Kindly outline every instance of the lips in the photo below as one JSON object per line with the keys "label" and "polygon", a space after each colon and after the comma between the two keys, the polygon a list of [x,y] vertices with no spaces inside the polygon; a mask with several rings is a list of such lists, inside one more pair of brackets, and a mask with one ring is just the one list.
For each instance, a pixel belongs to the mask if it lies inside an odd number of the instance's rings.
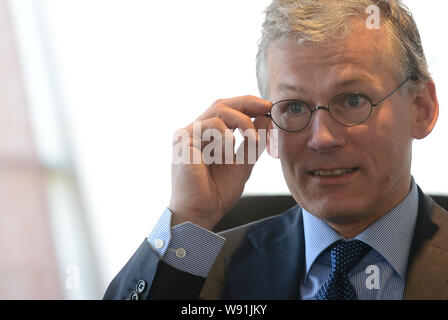
{"label": "lips", "polygon": [[339,177],[357,170],[360,168],[355,167],[353,168],[345,168],[319,169],[308,171],[311,174],[318,177]]}

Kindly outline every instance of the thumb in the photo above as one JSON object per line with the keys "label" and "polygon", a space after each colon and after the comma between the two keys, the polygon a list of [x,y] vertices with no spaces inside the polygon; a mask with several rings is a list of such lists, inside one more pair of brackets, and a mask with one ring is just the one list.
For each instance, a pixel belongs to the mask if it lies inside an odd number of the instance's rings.
{"label": "thumb", "polygon": [[259,129],[263,129],[267,130],[269,127],[271,122],[271,118],[270,117],[265,115],[261,115],[261,116],[256,117],[253,123],[254,123],[254,125],[257,130]]}
{"label": "thumb", "polygon": [[271,123],[271,118],[264,115],[256,117],[256,118],[253,122],[257,132],[257,160],[261,155],[266,148],[268,131]]}
{"label": "thumb", "polygon": [[268,129],[270,125],[270,118],[263,115],[257,117],[254,121],[255,131],[254,135],[257,139],[250,139],[243,141],[237,150],[236,155],[236,160],[237,164],[242,164],[248,168],[252,168],[255,163],[261,155],[266,148],[267,139],[267,135]]}

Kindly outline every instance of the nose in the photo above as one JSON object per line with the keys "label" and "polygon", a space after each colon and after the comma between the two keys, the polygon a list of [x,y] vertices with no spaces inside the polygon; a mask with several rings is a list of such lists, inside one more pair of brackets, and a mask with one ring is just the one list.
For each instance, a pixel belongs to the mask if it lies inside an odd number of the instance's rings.
{"label": "nose", "polygon": [[309,137],[307,143],[308,147],[318,152],[329,152],[341,147],[345,144],[345,140],[342,134],[342,126],[333,119],[329,112],[327,107],[318,106],[314,108],[312,118],[309,127]]}

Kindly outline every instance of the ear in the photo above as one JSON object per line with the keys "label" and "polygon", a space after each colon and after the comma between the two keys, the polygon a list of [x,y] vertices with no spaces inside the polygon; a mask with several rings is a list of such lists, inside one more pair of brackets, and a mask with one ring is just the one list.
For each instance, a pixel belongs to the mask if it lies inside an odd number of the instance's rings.
{"label": "ear", "polygon": [[436,123],[438,117],[439,111],[439,106],[436,91],[435,85],[433,81],[427,81],[423,89],[417,93],[414,103],[415,113],[415,117],[413,120],[412,134],[414,138],[421,139],[427,136],[433,129]]}
{"label": "ear", "polygon": [[279,159],[278,148],[278,129],[273,127],[272,120],[271,122],[268,130],[267,139],[267,151],[270,156],[276,159]]}

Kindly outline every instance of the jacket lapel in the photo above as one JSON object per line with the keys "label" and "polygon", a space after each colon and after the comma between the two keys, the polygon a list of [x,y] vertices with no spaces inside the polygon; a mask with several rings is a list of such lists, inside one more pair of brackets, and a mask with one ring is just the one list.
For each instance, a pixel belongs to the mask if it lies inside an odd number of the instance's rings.
{"label": "jacket lapel", "polygon": [[304,241],[301,208],[297,205],[281,215],[269,220],[248,230],[246,240],[232,256],[228,264],[227,273],[227,284],[228,296],[234,299],[298,299],[301,278],[304,268]]}
{"label": "jacket lapel", "polygon": [[432,199],[425,195],[419,188],[419,207],[414,235],[409,258],[409,262],[407,271],[406,284],[403,299],[448,299],[448,216],[447,212],[434,203]]}

